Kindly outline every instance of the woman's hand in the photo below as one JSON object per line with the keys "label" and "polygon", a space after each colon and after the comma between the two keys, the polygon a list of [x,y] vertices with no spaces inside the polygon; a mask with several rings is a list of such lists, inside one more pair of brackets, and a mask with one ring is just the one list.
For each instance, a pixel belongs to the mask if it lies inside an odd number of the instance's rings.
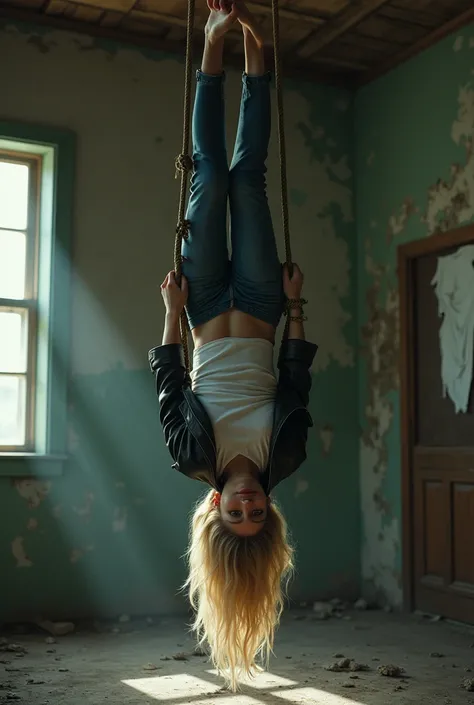
{"label": "woman's hand", "polygon": [[289,274],[288,265],[285,263],[283,270],[283,286],[285,295],[289,299],[300,299],[304,281],[304,276],[297,264],[293,264],[293,272],[291,278]]}
{"label": "woman's hand", "polygon": [[178,286],[175,277],[175,272],[171,270],[165,278],[161,286],[161,292],[165,306],[167,315],[179,317],[187,302],[188,292],[188,283],[186,278],[182,274],[181,281],[181,286]]}

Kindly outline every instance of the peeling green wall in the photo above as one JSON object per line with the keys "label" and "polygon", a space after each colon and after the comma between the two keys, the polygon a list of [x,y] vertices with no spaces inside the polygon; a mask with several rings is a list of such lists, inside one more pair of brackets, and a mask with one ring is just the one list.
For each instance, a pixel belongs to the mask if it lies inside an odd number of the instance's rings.
{"label": "peeling green wall", "polygon": [[[5,25],[0,31],[0,53],[10,59],[1,118],[69,128],[77,134],[78,148],[74,218],[72,336],[69,397],[69,461],[62,477],[11,479],[0,475],[0,572],[2,576],[1,618],[31,618],[40,613],[53,617],[179,612],[186,606],[177,591],[185,576],[182,556],[186,547],[188,514],[203,488],[174,472],[160,432],[152,376],[147,369],[147,350],[161,340],[162,311],[158,285],[171,266],[177,194],[173,165],[179,147],[182,106],[182,65],[174,58],[122,46],[100,43],[87,37],[18,25]],[[286,86],[286,113],[294,259],[306,270],[310,338],[320,343],[310,407],[316,423],[308,443],[308,462],[276,492],[289,520],[298,552],[298,572],[291,595],[301,600],[342,594],[355,597],[359,584],[359,517],[356,344],[356,247],[352,181],[353,113],[350,95],[338,90],[295,82]],[[241,77],[232,71],[228,76],[229,145],[233,144]],[[278,159],[275,141],[269,159],[269,191],[281,242],[279,222]]]}
{"label": "peeling green wall", "polygon": [[472,148],[474,124],[474,31],[472,25],[359,92],[356,101],[356,197],[358,260],[358,310],[362,353],[359,366],[359,419],[361,427],[360,460],[362,527],[362,571],[366,591],[396,604],[401,604],[401,506],[398,353],[399,328],[396,253],[398,244],[432,235],[439,230],[447,230],[474,220],[474,162]]}

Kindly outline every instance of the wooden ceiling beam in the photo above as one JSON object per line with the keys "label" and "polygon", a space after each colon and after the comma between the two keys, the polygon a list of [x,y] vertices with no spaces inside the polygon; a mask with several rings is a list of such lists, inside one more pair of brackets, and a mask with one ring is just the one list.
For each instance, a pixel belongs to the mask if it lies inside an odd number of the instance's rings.
{"label": "wooden ceiling beam", "polygon": [[449,35],[461,29],[474,21],[474,8],[470,8],[423,37],[419,41],[396,53],[386,61],[379,64],[376,68],[363,73],[359,78],[357,82],[358,87],[364,85],[373,81],[392,70],[397,66],[402,64],[434,45]]}
{"label": "wooden ceiling beam", "polygon": [[[309,14],[284,8],[280,8],[279,13],[280,18],[287,21],[302,23],[316,27],[320,27],[326,23],[327,17],[326,15]],[[248,1],[246,4],[249,10],[256,14],[272,16],[271,4],[265,5],[259,2]]]}
{"label": "wooden ceiling beam", "polygon": [[355,27],[367,17],[374,13],[391,0],[358,0],[329,21],[320,29],[301,40],[292,50],[296,53],[310,41],[313,54],[319,51],[333,42],[342,35]]}

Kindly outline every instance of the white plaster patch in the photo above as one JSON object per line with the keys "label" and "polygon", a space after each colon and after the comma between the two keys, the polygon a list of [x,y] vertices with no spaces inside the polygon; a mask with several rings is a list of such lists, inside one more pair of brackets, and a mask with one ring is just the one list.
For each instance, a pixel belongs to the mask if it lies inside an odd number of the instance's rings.
{"label": "white plaster patch", "polygon": [[36,518],[32,517],[28,520],[27,525],[27,529],[31,531],[34,530],[36,530],[38,527],[38,521]]}
{"label": "white plaster patch", "polygon": [[93,505],[95,498],[93,493],[89,492],[90,493],[86,493],[83,505],[78,507],[74,505],[73,510],[77,515],[86,519],[86,520],[90,519]]}
{"label": "white plaster patch", "polygon": [[334,431],[333,427],[327,424],[321,428],[319,433],[322,445],[323,455],[328,456],[331,450],[334,438]]}
{"label": "white plaster patch", "polygon": [[472,84],[468,83],[460,88],[458,98],[458,113],[457,118],[453,123],[451,133],[451,137],[456,144],[460,144],[467,139],[472,138],[474,126],[474,89]]}
{"label": "white plaster patch", "polygon": [[296,483],[295,491],[294,496],[297,499],[303,494],[307,492],[309,488],[309,483],[307,480],[303,479],[298,479]]}
{"label": "white plaster patch", "polygon": [[29,478],[14,480],[13,484],[20,496],[27,501],[29,509],[39,507],[46,498],[50,492],[51,486],[51,482],[47,481],[41,481]]}
{"label": "white plaster patch", "polygon": [[[427,227],[427,233],[428,237],[440,228],[440,214],[449,213],[456,202],[456,224],[460,224],[474,220],[474,163],[472,141],[474,133],[474,87],[470,83],[460,88],[458,99],[458,115],[452,126],[451,136],[455,144],[466,146],[466,161],[464,165],[453,165],[451,171],[451,179],[447,181],[440,180],[428,190],[428,205],[423,221]],[[453,227],[448,218],[447,227]]]}
{"label": "white plaster patch", "polygon": [[12,553],[16,561],[16,568],[25,568],[30,567],[34,564],[27,555],[24,546],[24,537],[17,537],[12,541],[11,546]]}
{"label": "white plaster patch", "polygon": [[338,179],[342,181],[346,181],[350,179],[352,175],[352,173],[349,167],[348,162],[347,156],[343,156],[338,162],[332,162],[330,157],[326,157],[325,162],[326,167],[330,173],[331,173]]}
{"label": "white plaster patch", "polygon": [[393,214],[389,217],[388,226],[388,234],[389,238],[397,237],[405,228],[409,218],[416,210],[413,200],[410,198],[406,198],[397,214]]}
{"label": "white plaster patch", "polygon": [[125,531],[127,526],[127,522],[128,512],[126,507],[116,507],[114,511],[114,517],[112,526],[114,533],[119,533]]}
{"label": "white plaster patch", "polygon": [[74,564],[78,562],[86,554],[84,553],[90,552],[94,550],[94,545],[90,545],[83,548],[76,548],[71,550],[69,558],[70,562]]}
{"label": "white plaster patch", "polygon": [[402,606],[402,591],[395,571],[400,535],[399,521],[395,516],[387,517],[374,500],[380,492],[387,470],[386,462],[381,460],[384,456],[385,436],[391,425],[393,418],[393,411],[390,404],[376,392],[373,405],[365,411],[373,419],[377,419],[377,424],[370,429],[370,441],[366,443],[362,439],[360,447],[360,472],[363,530],[362,571],[364,580],[369,581],[375,589],[384,593],[389,603],[395,606]]}
{"label": "white plaster patch", "polygon": [[462,50],[464,43],[464,37],[462,36],[458,36],[455,40],[453,46],[453,48],[454,52],[458,52]]}

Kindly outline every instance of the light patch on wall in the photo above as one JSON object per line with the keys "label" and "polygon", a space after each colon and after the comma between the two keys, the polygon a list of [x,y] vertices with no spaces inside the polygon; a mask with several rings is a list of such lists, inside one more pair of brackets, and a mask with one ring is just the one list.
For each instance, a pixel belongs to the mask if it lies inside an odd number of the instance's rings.
{"label": "light patch on wall", "polygon": [[114,510],[114,517],[112,525],[114,533],[119,533],[125,531],[127,526],[127,522],[128,512],[126,507],[116,507]]}
{"label": "light patch on wall", "polygon": [[453,48],[454,52],[458,52],[462,50],[464,43],[464,37],[462,36],[458,36],[455,40],[453,46]]}
{"label": "light patch on wall", "polygon": [[24,537],[16,537],[11,544],[11,550],[14,557],[16,561],[16,568],[26,568],[30,567],[34,564],[27,555],[24,546]]}
{"label": "light patch on wall", "polygon": [[367,166],[372,166],[375,160],[375,152],[373,151],[371,151],[366,160]]}
{"label": "light patch on wall", "polygon": [[27,525],[27,529],[31,531],[33,531],[37,529],[38,527],[38,521],[36,518],[32,517],[28,520]]}
{"label": "light patch on wall", "polygon": [[71,550],[69,558],[70,562],[74,564],[75,563],[79,562],[82,557],[88,552],[92,552],[94,549],[94,545],[90,545],[83,548],[76,548]]}
{"label": "light patch on wall", "polygon": [[332,161],[328,155],[324,162],[328,172],[332,174],[341,181],[346,181],[350,179],[352,175],[351,169],[349,168],[347,156],[345,155],[336,162]]}
{"label": "light patch on wall", "polygon": [[84,502],[82,506],[74,506],[73,509],[74,513],[88,521],[91,516],[92,508],[95,498],[93,493],[89,492],[85,496]]}
{"label": "light patch on wall", "polygon": [[391,604],[401,605],[402,595],[399,578],[396,572],[399,530],[399,523],[384,495],[384,484],[388,469],[388,453],[387,438],[393,419],[393,405],[388,395],[399,388],[398,356],[399,342],[399,322],[398,291],[389,266],[376,263],[370,254],[370,243],[366,242],[365,267],[373,285],[367,292],[367,324],[362,328],[364,354],[367,367],[367,399],[365,409],[366,426],[361,438],[360,461],[363,533],[362,567],[363,577],[375,592],[383,592]]}
{"label": "light patch on wall", "polygon": [[[298,209],[292,210],[292,232],[301,233],[301,237],[294,238],[293,253],[295,261],[308,264],[305,273],[305,288],[309,304],[308,335],[316,338],[319,330],[324,330],[324,341],[315,360],[314,371],[325,370],[332,361],[346,368],[354,364],[354,351],[346,336],[345,327],[351,317],[350,304],[346,302],[350,294],[351,278],[351,266],[349,248],[346,240],[337,230],[338,225],[336,218],[341,218],[343,224],[353,223],[352,176],[347,155],[343,153],[334,155],[320,154],[320,126],[313,123],[311,103],[301,94],[293,90],[287,98],[287,113],[288,139],[292,146],[288,153],[288,171],[292,188],[307,193],[307,197]],[[277,163],[269,164],[269,179],[276,179],[278,172]],[[312,332],[312,321],[319,323]],[[308,184],[315,185],[308,194]]]}
{"label": "light patch on wall", "polygon": [[393,214],[390,216],[387,228],[387,241],[389,245],[396,236],[400,234],[405,229],[407,222],[411,215],[418,211],[412,198],[407,197],[400,208],[397,214]]}
{"label": "light patch on wall", "polygon": [[322,446],[322,451],[324,456],[328,456],[331,450],[334,438],[334,430],[332,426],[326,423],[320,430],[319,434]]}
{"label": "light patch on wall", "polygon": [[51,486],[51,482],[47,481],[41,481],[30,478],[26,478],[22,479],[17,479],[13,480],[13,484],[21,497],[26,500],[29,508],[34,508],[39,507],[46,498],[50,492]]}
{"label": "light patch on wall", "polygon": [[469,40],[469,47],[470,49],[474,49],[474,37],[471,37]]}
{"label": "light patch on wall", "polygon": [[428,204],[423,220],[427,227],[427,235],[431,235],[441,231],[447,231],[463,223],[474,220],[474,161],[473,148],[474,120],[474,88],[470,83],[460,88],[458,100],[458,115],[452,126],[451,137],[456,144],[464,146],[466,155],[464,165],[456,164],[451,166],[451,178],[446,181],[441,179],[435,184],[431,186],[428,192]]}
{"label": "light patch on wall", "polygon": [[306,480],[301,478],[297,480],[295,490],[294,497],[297,499],[309,489],[309,482]]}

